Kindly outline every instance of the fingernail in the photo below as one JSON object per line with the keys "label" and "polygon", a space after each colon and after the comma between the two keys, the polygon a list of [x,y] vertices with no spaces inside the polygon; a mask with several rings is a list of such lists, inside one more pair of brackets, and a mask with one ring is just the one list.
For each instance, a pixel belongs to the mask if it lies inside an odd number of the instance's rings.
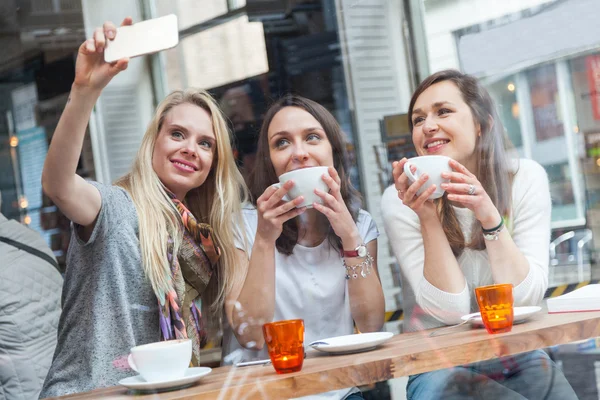
{"label": "fingernail", "polygon": [[113,31],[109,31],[108,30],[107,35],[110,39],[113,39],[115,35],[115,32]]}
{"label": "fingernail", "polygon": [[447,188],[449,185],[446,183],[442,183],[441,186],[443,188]]}

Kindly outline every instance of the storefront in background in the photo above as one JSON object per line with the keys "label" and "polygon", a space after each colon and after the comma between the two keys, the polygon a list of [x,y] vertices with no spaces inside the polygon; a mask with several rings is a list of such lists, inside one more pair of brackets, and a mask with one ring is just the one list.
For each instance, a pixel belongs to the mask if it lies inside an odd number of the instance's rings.
{"label": "storefront in background", "polygon": [[593,251],[600,248],[600,121],[599,97],[600,73],[600,29],[596,22],[600,16],[600,11],[591,0],[562,0],[548,2],[536,7],[454,31],[456,47],[461,69],[483,79],[498,104],[501,117],[511,141],[521,157],[535,159],[545,168],[549,178],[552,203],[553,250],[550,255],[551,273],[562,267],[572,267],[578,273],[564,278],[570,282],[593,279],[598,273],[593,265]]}
{"label": "storefront in background", "polygon": [[[2,195],[2,213],[9,218],[17,219],[43,234],[59,260],[63,261],[68,241],[68,222],[42,193],[41,173],[48,146],[61,113],[66,103],[74,76],[76,51],[85,37],[83,15],[80,1],[45,2],[41,1],[19,2],[9,1],[16,4],[3,6],[0,27],[0,130],[0,191]],[[90,141],[86,140],[77,173],[93,179],[95,175],[93,157]]]}

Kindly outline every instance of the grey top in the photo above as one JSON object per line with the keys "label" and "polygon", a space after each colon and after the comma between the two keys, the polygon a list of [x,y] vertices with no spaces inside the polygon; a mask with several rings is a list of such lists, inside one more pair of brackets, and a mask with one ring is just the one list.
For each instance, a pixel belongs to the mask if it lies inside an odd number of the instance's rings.
{"label": "grey top", "polygon": [[67,266],[62,297],[63,310],[58,327],[58,342],[53,361],[41,394],[41,398],[70,394],[118,384],[119,380],[136,374],[129,367],[126,360],[131,347],[160,340],[157,301],[149,281],[143,272],[138,234],[138,217],[133,201],[127,192],[121,188],[92,182],[101,194],[102,204],[95,226],[89,240],[85,242],[78,236],[76,228],[72,226],[72,236],[67,257]]}
{"label": "grey top", "polygon": [[[56,345],[56,335],[60,312],[60,293],[63,281],[62,277],[55,267],[39,257],[0,241],[0,399],[33,399],[38,397],[52,360],[52,355]],[[53,257],[52,252],[42,237],[36,232],[13,220],[8,220],[0,213],[0,236],[25,244]]]}

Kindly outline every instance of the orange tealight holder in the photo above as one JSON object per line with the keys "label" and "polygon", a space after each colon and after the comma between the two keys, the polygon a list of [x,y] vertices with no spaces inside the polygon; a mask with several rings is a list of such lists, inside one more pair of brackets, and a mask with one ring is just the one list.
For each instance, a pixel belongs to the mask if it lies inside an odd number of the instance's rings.
{"label": "orange tealight holder", "polygon": [[263,325],[263,332],[272,364],[278,374],[282,374],[300,371],[302,367],[304,359],[304,349],[303,345],[304,339],[304,322],[301,318],[294,320],[287,320],[268,323]]}
{"label": "orange tealight holder", "polygon": [[493,334],[506,332],[510,332],[513,325],[514,315],[513,284],[497,284],[475,288],[475,293],[484,325],[489,334]]}

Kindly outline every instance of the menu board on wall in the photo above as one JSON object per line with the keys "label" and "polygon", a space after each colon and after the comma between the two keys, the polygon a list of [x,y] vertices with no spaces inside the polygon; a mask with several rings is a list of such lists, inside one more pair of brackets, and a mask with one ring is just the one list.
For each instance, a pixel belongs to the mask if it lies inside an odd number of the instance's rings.
{"label": "menu board on wall", "polygon": [[45,130],[39,126],[16,132],[19,141],[18,150],[18,154],[19,166],[21,174],[22,190],[24,195],[28,202],[28,208],[34,210],[42,207],[42,193],[41,176],[44,163],[48,148],[47,140]]}
{"label": "menu board on wall", "polygon": [[559,113],[558,106],[559,101],[557,81],[554,64],[537,67],[531,70],[527,71],[527,77],[529,84],[532,109],[536,134],[536,140],[539,142],[553,138],[562,136],[564,132],[563,127],[562,119]]}
{"label": "menu board on wall", "polygon": [[20,131],[32,128],[36,126],[35,113],[35,109],[38,100],[37,93],[37,88],[34,82],[30,84],[24,85],[12,91],[11,94],[14,114],[15,126],[15,130]]}

